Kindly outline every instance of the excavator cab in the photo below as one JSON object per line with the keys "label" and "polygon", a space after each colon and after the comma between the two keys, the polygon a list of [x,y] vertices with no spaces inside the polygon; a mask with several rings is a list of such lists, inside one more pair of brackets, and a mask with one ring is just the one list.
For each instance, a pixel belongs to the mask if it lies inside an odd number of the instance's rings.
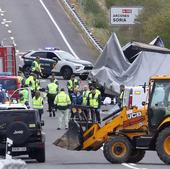
{"label": "excavator cab", "polygon": [[148,120],[149,128],[151,132],[155,132],[158,128],[159,126],[166,117],[170,116],[170,79],[152,79],[150,82],[150,89],[151,87],[150,94],[150,99],[148,107]]}

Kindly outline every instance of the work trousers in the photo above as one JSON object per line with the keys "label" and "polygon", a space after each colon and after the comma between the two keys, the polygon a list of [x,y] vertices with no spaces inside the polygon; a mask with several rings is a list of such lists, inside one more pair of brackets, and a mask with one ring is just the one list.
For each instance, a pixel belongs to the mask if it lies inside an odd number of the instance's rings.
{"label": "work trousers", "polygon": [[68,128],[68,124],[70,117],[70,110],[68,109],[65,110],[61,110],[57,109],[57,115],[56,113],[57,119],[57,128]]}
{"label": "work trousers", "polygon": [[91,111],[91,115],[92,121],[93,123],[97,122],[100,123],[101,122],[100,113],[100,109],[96,108],[92,108]]}
{"label": "work trousers", "polygon": [[39,109],[34,108],[36,111],[37,109],[39,114],[40,120],[41,122],[42,119],[43,109]]}
{"label": "work trousers", "polygon": [[54,107],[54,101],[56,94],[49,94],[47,95],[48,101],[48,108],[49,112],[53,112],[52,111]]}

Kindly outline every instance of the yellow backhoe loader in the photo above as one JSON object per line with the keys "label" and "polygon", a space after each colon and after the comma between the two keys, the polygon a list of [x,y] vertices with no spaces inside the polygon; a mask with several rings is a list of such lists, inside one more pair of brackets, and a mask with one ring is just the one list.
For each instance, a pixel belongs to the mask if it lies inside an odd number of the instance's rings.
{"label": "yellow backhoe loader", "polygon": [[[161,160],[166,164],[170,164],[170,76],[155,76],[150,78],[149,85],[149,95],[147,103],[143,103],[143,107],[139,109],[135,106],[131,109],[124,107],[118,110],[117,110],[107,117],[103,119],[102,125],[95,123],[86,122],[79,118],[70,120],[69,129],[61,138],[58,139],[53,143],[57,146],[71,150],[82,151],[80,150],[94,151],[99,150],[103,145],[103,152],[105,157],[109,162],[114,163],[121,163],[125,162],[136,163],[140,161],[144,156],[146,150],[151,150],[156,151]],[[81,108],[78,108],[80,113]]]}

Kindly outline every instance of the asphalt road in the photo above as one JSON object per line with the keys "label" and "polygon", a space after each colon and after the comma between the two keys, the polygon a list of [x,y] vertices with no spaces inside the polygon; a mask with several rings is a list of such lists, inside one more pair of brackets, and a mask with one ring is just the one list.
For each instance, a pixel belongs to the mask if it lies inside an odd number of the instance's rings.
{"label": "asphalt road", "polygon": [[[85,58],[94,62],[96,54],[86,44],[78,30],[73,26],[63,9],[58,0],[13,0],[1,0],[0,3],[0,31],[0,40],[4,40],[4,42],[8,43],[12,40],[15,42],[17,50],[20,52],[26,51],[32,49],[44,48],[46,46],[55,46],[59,47],[64,50],[72,52],[77,55],[81,58]],[[58,168],[62,169],[71,168],[75,169],[78,168],[91,168],[98,169],[102,168],[109,169],[113,168],[118,169],[122,168],[143,169],[151,169],[160,168],[167,169],[168,167],[161,162],[155,152],[148,152],[143,160],[138,164],[115,164],[113,165],[106,161],[103,155],[102,150],[95,152],[77,152],[64,150],[60,148],[55,147],[52,143],[56,138],[61,136],[65,132],[64,130],[60,131],[56,131],[56,118],[49,118],[47,112],[45,112],[43,118],[45,122],[44,130],[46,134],[46,163],[40,164],[34,161],[27,160],[28,164],[28,169],[40,168],[43,169],[51,169]],[[59,82],[61,86],[65,85],[65,81],[61,80]],[[47,83],[47,80],[41,80],[44,87]],[[48,12],[50,12],[51,20]]]}

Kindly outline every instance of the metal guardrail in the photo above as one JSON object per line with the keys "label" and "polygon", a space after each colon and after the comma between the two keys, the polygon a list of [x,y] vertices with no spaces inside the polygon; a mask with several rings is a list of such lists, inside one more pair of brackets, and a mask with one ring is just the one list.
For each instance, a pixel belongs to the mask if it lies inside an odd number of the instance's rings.
{"label": "metal guardrail", "polygon": [[0,160],[0,169],[26,169],[26,164],[23,160],[19,160],[9,159],[11,160],[6,159],[4,160]]}
{"label": "metal guardrail", "polygon": [[75,9],[74,6],[72,6],[68,0],[62,0],[65,5],[70,11],[73,16],[76,20],[80,26],[81,28],[85,33],[90,40],[100,53],[101,52],[103,51],[103,48],[97,40],[92,33],[88,28],[87,26],[81,18]]}

